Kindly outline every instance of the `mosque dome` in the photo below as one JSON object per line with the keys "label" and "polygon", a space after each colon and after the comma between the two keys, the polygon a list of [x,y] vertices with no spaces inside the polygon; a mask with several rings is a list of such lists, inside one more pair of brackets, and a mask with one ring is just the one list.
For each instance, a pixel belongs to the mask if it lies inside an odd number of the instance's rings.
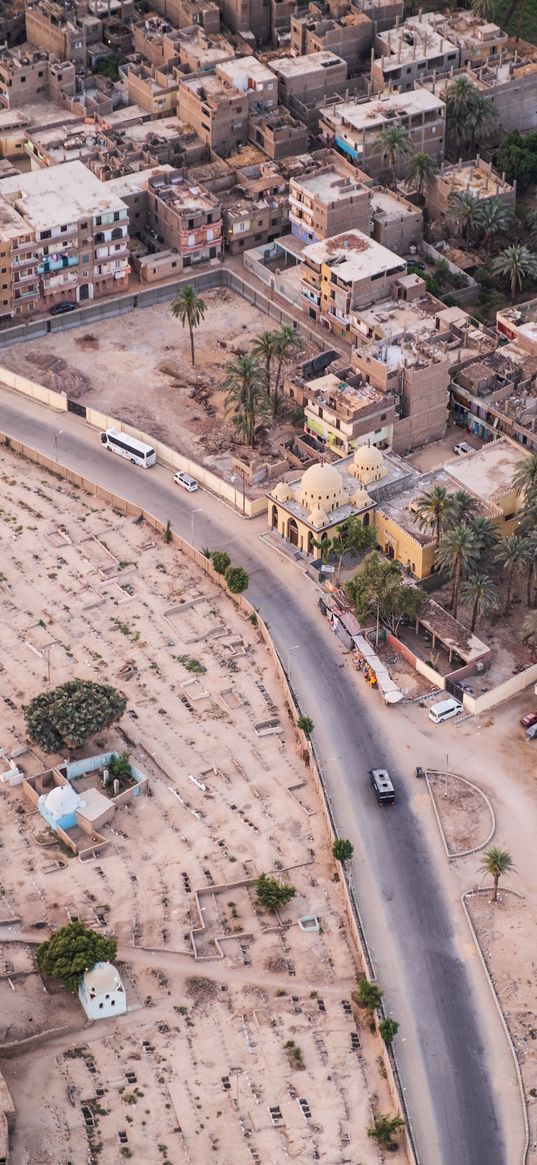
{"label": "mosque dome", "polygon": [[86,971],[83,978],[86,990],[89,995],[96,995],[110,993],[119,990],[122,986],[120,977],[115,967],[110,962],[97,962],[91,970]]}
{"label": "mosque dome", "polygon": [[272,492],[272,496],[278,501],[285,502],[289,500],[291,496],[291,492],[287,483],[283,481],[277,483]]}
{"label": "mosque dome", "polygon": [[343,491],[342,477],[334,466],[316,464],[307,469],[301,479],[300,501],[303,507],[309,511],[318,508],[328,511],[337,507],[341,500]]}
{"label": "mosque dome", "polygon": [[309,515],[309,521],[314,527],[319,528],[325,525],[328,521],[328,517],[324,509],[320,507],[315,507]]}
{"label": "mosque dome", "polygon": [[355,452],[352,465],[349,470],[350,474],[356,478],[361,482],[366,484],[377,481],[386,475],[387,471],[382,452],[374,446],[366,445],[362,445]]}
{"label": "mosque dome", "polygon": [[362,509],[372,504],[372,499],[365,489],[359,487],[352,496],[353,503],[358,509]]}
{"label": "mosque dome", "polygon": [[81,797],[75,792],[70,784],[57,786],[48,793],[45,798],[44,804],[47,811],[54,819],[58,820],[75,812],[81,806]]}

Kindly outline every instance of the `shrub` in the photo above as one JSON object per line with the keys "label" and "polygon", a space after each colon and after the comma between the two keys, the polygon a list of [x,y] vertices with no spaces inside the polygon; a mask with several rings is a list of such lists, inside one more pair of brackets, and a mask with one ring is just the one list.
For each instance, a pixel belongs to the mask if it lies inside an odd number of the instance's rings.
{"label": "shrub", "polygon": [[274,912],[281,906],[285,905],[296,895],[296,889],[291,885],[281,882],[277,879],[265,874],[261,874],[257,879],[255,883],[255,890],[258,903],[267,910]]}
{"label": "shrub", "polygon": [[46,752],[52,753],[75,749],[82,746],[92,736],[120,718],[126,707],[126,699],[111,686],[79,679],[75,679],[37,697],[24,708],[27,732],[31,739]]}
{"label": "shrub", "polygon": [[334,858],[342,863],[352,859],[354,849],[352,844],[349,840],[343,839],[339,839],[334,842],[332,849],[332,853]]}
{"label": "shrub", "polygon": [[307,737],[310,737],[314,729],[314,723],[310,717],[301,714],[297,721],[297,727],[304,732]]}
{"label": "shrub", "polygon": [[231,560],[228,554],[222,551],[213,551],[210,555],[211,562],[216,572],[224,576],[231,563]]}
{"label": "shrub", "polygon": [[235,567],[230,565],[227,568],[224,575],[227,585],[231,593],[238,594],[242,593],[248,588],[249,582],[249,576],[246,570],[240,566]]}
{"label": "shrub", "polygon": [[383,1040],[387,1046],[391,1045],[400,1027],[398,1021],[391,1017],[385,1017],[379,1025],[379,1031]]}

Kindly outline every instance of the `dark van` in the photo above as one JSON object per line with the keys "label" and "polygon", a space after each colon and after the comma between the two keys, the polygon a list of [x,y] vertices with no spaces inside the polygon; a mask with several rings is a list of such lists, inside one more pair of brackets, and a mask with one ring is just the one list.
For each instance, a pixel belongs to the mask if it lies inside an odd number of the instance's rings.
{"label": "dark van", "polygon": [[394,787],[388,772],[386,769],[373,769],[369,771],[369,776],[379,805],[392,804],[395,800],[395,792]]}

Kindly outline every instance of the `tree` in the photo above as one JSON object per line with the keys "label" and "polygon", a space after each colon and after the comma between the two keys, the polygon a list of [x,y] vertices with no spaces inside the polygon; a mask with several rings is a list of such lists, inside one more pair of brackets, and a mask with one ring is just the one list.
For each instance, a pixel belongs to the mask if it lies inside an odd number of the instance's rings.
{"label": "tree", "polygon": [[100,961],[111,961],[116,957],[117,943],[114,938],[108,938],[85,927],[82,923],[77,921],[70,923],[54,932],[51,937],[38,947],[36,953],[36,963],[40,972],[53,978],[60,980],[67,991],[76,991],[84,973]]}
{"label": "tree", "polygon": [[188,326],[190,336],[191,354],[191,364],[195,366],[194,330],[202,322],[207,310],[206,302],[198,296],[193,285],[187,284],[180,291],[171,304],[170,309],[175,318],[179,318],[183,327]]}
{"label": "tree", "polygon": [[414,188],[421,195],[425,187],[430,181],[437,171],[438,167],[436,162],[431,156],[424,152],[415,152],[409,160],[406,169],[405,185],[410,189]]}
{"label": "tree", "polygon": [[478,509],[478,502],[476,498],[461,488],[450,495],[450,504],[448,518],[446,525],[455,525],[462,522],[467,522],[475,516]]}
{"label": "tree", "polygon": [[537,612],[534,611],[526,616],[523,623],[522,634],[523,642],[527,643],[534,653],[537,652]]}
{"label": "tree", "polygon": [[392,1017],[386,1017],[379,1023],[379,1032],[385,1044],[390,1047],[398,1031],[400,1026],[399,1022]]}
{"label": "tree", "polygon": [[232,594],[238,594],[242,593],[248,588],[249,582],[249,576],[246,570],[241,566],[235,566],[229,565],[224,572],[224,577],[229,590]]}
{"label": "tree", "polygon": [[375,140],[374,147],[387,159],[392,172],[392,183],[395,188],[397,180],[396,169],[400,161],[401,161],[413,153],[412,141],[406,128],[398,125],[387,125],[380,131]]}
{"label": "tree", "polygon": [[339,584],[342,563],[346,552],[355,555],[373,546],[375,542],[375,534],[372,526],[364,526],[357,515],[352,515],[343,525],[338,528],[332,538],[327,538],[318,542],[314,540],[314,546],[321,551],[322,562],[328,562],[333,555],[337,557],[337,564],[335,576],[335,580]]}
{"label": "tree", "polygon": [[466,128],[473,147],[479,142],[484,141],[490,138],[496,125],[498,115],[492,101],[481,93],[476,93],[466,119]]}
{"label": "tree", "polygon": [[377,551],[373,551],[365,557],[361,567],[350,581],[345,584],[345,589],[354,606],[356,615],[360,622],[364,622],[370,613],[376,615],[396,631],[402,619],[415,620],[424,601],[424,593],[414,586],[404,582],[400,563],[393,560],[385,560]]}
{"label": "tree", "polygon": [[537,277],[537,258],[524,244],[515,243],[505,249],[493,260],[492,267],[493,274],[506,278],[510,284],[512,302],[514,302],[518,291],[522,291],[525,281]]}
{"label": "tree", "polygon": [[126,707],[126,698],[111,686],[75,678],[49,692],[45,692],[36,697],[24,709],[27,731],[30,738],[47,753],[71,751],[84,745],[89,738],[120,718]]}
{"label": "tree", "polygon": [[450,193],[448,197],[448,218],[453,221],[459,234],[465,238],[467,246],[471,238],[477,231],[480,219],[480,202],[477,196],[468,191]]}
{"label": "tree", "polygon": [[525,215],[524,222],[525,233],[529,239],[532,249],[535,249],[537,242],[537,210],[532,210]]}
{"label": "tree", "polygon": [[450,511],[451,504],[450,495],[444,486],[435,486],[430,490],[419,496],[415,510],[417,523],[422,530],[434,527],[436,546],[438,547],[442,533],[444,523]]}
{"label": "tree", "polygon": [[268,416],[268,400],[264,369],[252,355],[235,356],[226,366],[226,374],[222,386],[226,394],[225,399],[226,415],[232,414],[232,422],[238,434],[254,449],[256,442],[256,428],[259,420]]}
{"label": "tree", "polygon": [[310,737],[313,731],[315,726],[313,721],[309,716],[301,715],[297,720],[297,727],[308,737]]}
{"label": "tree", "polygon": [[297,330],[291,325],[283,325],[275,334],[275,352],[277,359],[276,371],[272,396],[272,414],[274,418],[277,414],[280,406],[280,397],[279,393],[284,363],[294,354],[302,349],[302,340]]}
{"label": "tree", "polygon": [[475,535],[467,524],[460,522],[447,530],[439,545],[437,552],[437,561],[441,568],[448,570],[452,579],[451,606],[453,617],[457,618],[459,595],[462,576],[477,565],[478,552]]}
{"label": "tree", "polygon": [[493,896],[492,900],[495,904],[498,899],[498,890],[500,877],[509,875],[511,871],[514,871],[514,865],[513,860],[509,852],[498,847],[491,847],[486,853],[481,864],[482,870],[493,879]]}
{"label": "tree", "polygon": [[273,912],[277,911],[279,907],[286,905],[296,894],[296,889],[292,885],[283,883],[277,879],[263,873],[256,879],[255,884],[257,903],[265,909]]}
{"label": "tree", "polygon": [[368,1137],[375,1139],[380,1146],[389,1150],[395,1147],[394,1137],[405,1124],[404,1120],[398,1116],[391,1116],[388,1114],[377,1113],[373,1118],[373,1122],[368,1128]]}
{"label": "tree", "polygon": [[498,592],[493,580],[485,574],[477,573],[461,584],[461,596],[464,604],[472,607],[470,631],[474,632],[478,616],[488,614],[498,607]]}
{"label": "tree", "polygon": [[447,111],[447,129],[448,135],[454,135],[456,140],[457,152],[460,153],[461,146],[468,128],[468,119],[475,102],[478,92],[476,88],[464,73],[450,81],[445,90],[445,99]]}
{"label": "tree", "polygon": [[505,172],[507,180],[512,184],[515,179],[517,183],[517,192],[535,184],[537,180],[537,131],[532,131],[524,135],[518,130],[513,130],[504,137],[496,156],[496,168],[501,173]]}
{"label": "tree", "polygon": [[506,615],[510,609],[513,583],[516,575],[522,572],[525,562],[526,550],[524,537],[514,534],[504,539],[498,547],[495,555],[496,561],[500,563],[504,570],[506,582],[505,597],[502,614]]}
{"label": "tree", "polygon": [[271,369],[273,360],[277,354],[278,350],[278,331],[263,330],[256,338],[252,347],[252,355],[264,364],[266,388],[267,394],[270,400],[272,383],[271,378]]}
{"label": "tree", "polygon": [[217,550],[210,553],[209,557],[210,557],[212,565],[216,572],[222,575],[225,575],[226,571],[231,564],[230,556],[226,552]]}
{"label": "tree", "polygon": [[483,242],[485,249],[488,249],[496,236],[500,234],[507,234],[513,222],[513,216],[509,208],[499,199],[493,198],[482,203],[479,216],[479,225],[483,233]]}
{"label": "tree", "polygon": [[484,557],[498,544],[498,534],[495,526],[493,520],[482,514],[470,514],[466,519],[467,523],[475,536],[480,558]]}
{"label": "tree", "polygon": [[383,992],[379,985],[364,977],[359,980],[357,990],[353,995],[354,1000],[361,1009],[365,1010],[371,1018],[379,1010],[383,996]]}
{"label": "tree", "polygon": [[496,17],[497,7],[497,0],[471,0],[471,5],[473,13],[481,20],[487,22],[494,21]]}
{"label": "tree", "polygon": [[537,494],[537,453],[529,453],[518,465],[513,476],[513,485],[519,493],[523,493],[526,501],[534,494]]}
{"label": "tree", "polygon": [[345,839],[338,839],[333,843],[332,852],[334,859],[343,863],[352,859],[354,851],[354,847],[350,841]]}

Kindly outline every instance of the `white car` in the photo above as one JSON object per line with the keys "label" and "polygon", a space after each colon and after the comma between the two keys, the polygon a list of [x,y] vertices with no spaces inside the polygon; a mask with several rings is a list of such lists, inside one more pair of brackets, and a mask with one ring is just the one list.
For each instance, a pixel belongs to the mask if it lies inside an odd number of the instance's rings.
{"label": "white car", "polygon": [[472,447],[467,442],[463,441],[454,445],[453,448],[455,454],[460,455],[471,453],[474,451]]}
{"label": "white car", "polygon": [[183,471],[179,471],[174,476],[174,482],[189,492],[193,492],[199,489],[198,481],[194,477]]}

